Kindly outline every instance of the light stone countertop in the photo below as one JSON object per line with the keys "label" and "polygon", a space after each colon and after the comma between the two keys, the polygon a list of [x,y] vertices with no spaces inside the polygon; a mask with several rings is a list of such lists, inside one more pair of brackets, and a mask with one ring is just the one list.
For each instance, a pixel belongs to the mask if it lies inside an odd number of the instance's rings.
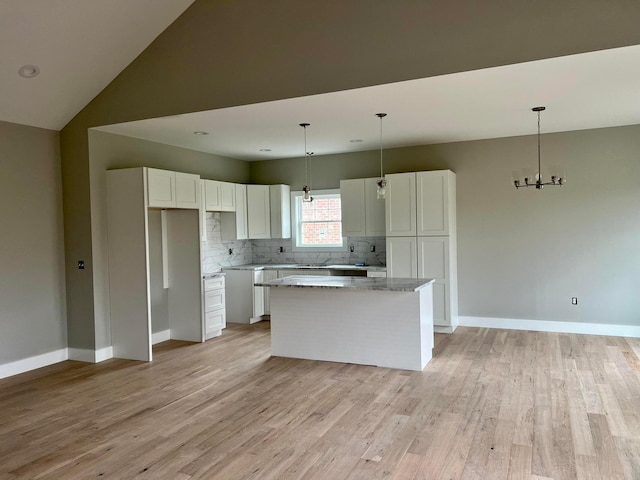
{"label": "light stone countertop", "polygon": [[330,265],[320,264],[248,264],[236,266],[223,267],[223,270],[269,270],[292,269],[298,269],[302,270],[309,269],[316,270],[320,269],[325,270],[344,270],[379,271],[386,272],[386,266],[377,265],[375,266],[369,265],[361,266],[341,264]]}
{"label": "light stone countertop", "polygon": [[271,287],[308,288],[341,289],[344,288],[351,289],[368,290],[391,291],[415,292],[433,283],[435,279],[391,278],[378,278],[358,277],[336,276],[315,276],[296,275],[287,277],[258,283],[254,286]]}
{"label": "light stone countertop", "polygon": [[225,273],[223,272],[212,272],[214,273],[210,273],[204,274],[202,276],[203,280],[204,280],[221,277],[221,276],[225,276]]}

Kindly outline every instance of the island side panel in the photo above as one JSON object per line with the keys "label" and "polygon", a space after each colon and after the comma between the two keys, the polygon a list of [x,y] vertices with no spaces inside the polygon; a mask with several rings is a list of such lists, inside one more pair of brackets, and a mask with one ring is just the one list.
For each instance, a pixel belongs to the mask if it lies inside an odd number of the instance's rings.
{"label": "island side panel", "polygon": [[[298,288],[276,287],[271,289],[271,326],[272,354],[276,356],[351,363],[421,371],[432,356],[423,354],[423,330],[432,320],[432,309],[422,313],[420,309],[428,304],[428,295],[423,299],[420,292],[377,291],[348,289]],[[432,332],[431,339],[428,349],[433,348]]]}

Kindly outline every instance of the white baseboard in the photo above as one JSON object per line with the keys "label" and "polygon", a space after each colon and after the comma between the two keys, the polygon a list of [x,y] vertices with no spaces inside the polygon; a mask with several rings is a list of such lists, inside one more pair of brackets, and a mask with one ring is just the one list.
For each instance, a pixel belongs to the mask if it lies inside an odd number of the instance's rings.
{"label": "white baseboard", "polygon": [[98,363],[108,359],[113,358],[113,350],[111,346],[96,350],[84,349],[72,348],[68,348],[68,359],[71,360],[92,363]]}
{"label": "white baseboard", "polygon": [[0,379],[15,375],[39,368],[60,362],[68,359],[68,349],[64,348],[59,350],[31,357],[0,365]]}
{"label": "white baseboard", "polygon": [[520,330],[526,330],[546,332],[571,333],[593,335],[618,336],[640,338],[640,326],[626,325],[602,324],[575,322],[552,321],[502,318],[465,316],[459,316],[459,326],[490,328]]}
{"label": "white baseboard", "polygon": [[152,345],[163,342],[169,340],[170,340],[171,336],[170,333],[170,329],[165,330],[157,332],[152,334]]}

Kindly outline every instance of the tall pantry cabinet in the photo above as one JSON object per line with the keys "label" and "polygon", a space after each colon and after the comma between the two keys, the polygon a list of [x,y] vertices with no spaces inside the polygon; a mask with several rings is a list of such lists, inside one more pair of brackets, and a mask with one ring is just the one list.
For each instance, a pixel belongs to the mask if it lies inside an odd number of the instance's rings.
{"label": "tall pantry cabinet", "polygon": [[387,183],[386,213],[387,259],[387,273],[389,277],[424,278],[434,278],[433,292],[434,298],[434,324],[436,331],[453,333],[458,324],[457,267],[456,207],[456,174],[448,170],[440,171],[413,172],[386,175]]}

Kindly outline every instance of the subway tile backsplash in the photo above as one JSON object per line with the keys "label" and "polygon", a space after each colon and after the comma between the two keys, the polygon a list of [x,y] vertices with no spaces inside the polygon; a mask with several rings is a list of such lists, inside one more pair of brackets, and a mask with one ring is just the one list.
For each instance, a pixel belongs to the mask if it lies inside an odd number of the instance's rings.
{"label": "subway tile backsplash", "polygon": [[[315,252],[292,252],[292,239],[244,240],[225,242],[221,241],[220,226],[220,213],[214,212],[206,212],[207,241],[202,243],[202,268],[203,274],[215,273],[225,267],[247,264],[281,264],[285,263],[306,264],[354,264],[358,262],[363,262],[368,265],[377,266],[386,265],[386,242],[385,237],[370,237],[348,238],[348,247],[346,252],[319,253]],[[280,246],[284,251],[280,253]],[[373,246],[375,251],[371,252]]]}

